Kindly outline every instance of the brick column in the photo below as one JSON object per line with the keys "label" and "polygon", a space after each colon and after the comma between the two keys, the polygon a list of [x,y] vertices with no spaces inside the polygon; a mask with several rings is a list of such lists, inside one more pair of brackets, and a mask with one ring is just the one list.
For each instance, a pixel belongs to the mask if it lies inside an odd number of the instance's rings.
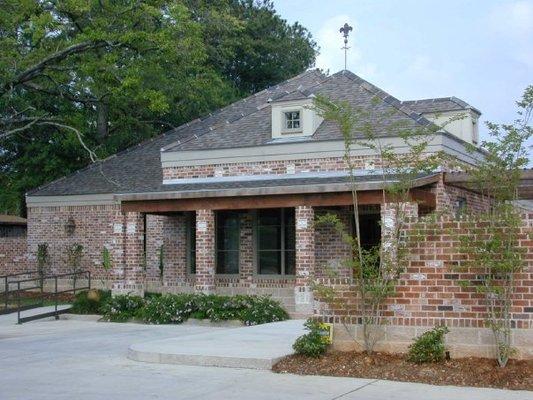
{"label": "brick column", "polygon": [[213,210],[196,210],[196,275],[195,288],[197,292],[210,293],[214,292],[215,288],[215,216]]}
{"label": "brick column", "polygon": [[301,317],[313,314],[313,295],[310,284],[310,280],[314,277],[315,261],[315,238],[314,215],[314,209],[309,206],[297,206],[295,210],[296,236],[296,259],[295,272],[296,276],[295,289],[295,313]]}
{"label": "brick column", "polygon": [[396,259],[399,240],[405,240],[405,230],[399,231],[400,237],[396,237],[396,228],[401,218],[405,224],[410,220],[418,216],[418,204],[413,202],[406,202],[404,203],[386,203],[381,205],[381,232],[384,254],[384,256],[389,257],[391,262],[392,262]]}
{"label": "brick column", "polygon": [[112,290],[113,294],[124,294],[129,293],[137,295],[144,295],[143,275],[144,249],[143,237],[144,227],[144,218],[142,213],[132,212],[124,214],[122,228],[122,279],[114,283]]}

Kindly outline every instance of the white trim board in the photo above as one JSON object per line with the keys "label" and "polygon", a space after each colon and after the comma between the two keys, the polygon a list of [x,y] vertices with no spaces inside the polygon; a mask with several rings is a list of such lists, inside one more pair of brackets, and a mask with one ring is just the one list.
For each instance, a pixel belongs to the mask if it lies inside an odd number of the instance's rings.
{"label": "white trim board", "polygon": [[[161,163],[164,168],[209,165],[273,161],[285,161],[305,159],[314,159],[334,157],[342,158],[345,152],[343,140],[272,143],[265,145],[238,148],[178,151],[172,152],[161,152]],[[468,153],[464,142],[448,133],[444,132],[436,134],[432,141],[428,146],[428,153],[434,153],[441,151],[456,157],[461,161],[472,164],[479,160],[482,156],[481,152]],[[384,146],[391,146],[400,153],[407,153],[409,148],[400,137],[385,137],[381,139]],[[356,145],[352,147],[352,156],[371,156],[378,154],[367,147]]]}

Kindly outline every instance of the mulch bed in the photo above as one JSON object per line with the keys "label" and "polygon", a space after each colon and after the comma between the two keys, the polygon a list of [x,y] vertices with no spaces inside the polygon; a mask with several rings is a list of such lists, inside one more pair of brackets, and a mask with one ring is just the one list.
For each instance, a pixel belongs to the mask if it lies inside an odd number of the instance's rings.
{"label": "mulch bed", "polygon": [[369,355],[359,352],[330,352],[318,358],[313,358],[300,355],[288,356],[277,363],[272,369],[277,373],[291,373],[303,375],[321,375],[364,378],[426,383],[436,385],[445,385],[487,387],[520,390],[533,390],[533,360],[510,360],[506,368],[500,368],[495,360],[480,358],[468,358],[448,360],[442,363],[428,364],[416,364],[406,361],[404,356],[380,353]]}

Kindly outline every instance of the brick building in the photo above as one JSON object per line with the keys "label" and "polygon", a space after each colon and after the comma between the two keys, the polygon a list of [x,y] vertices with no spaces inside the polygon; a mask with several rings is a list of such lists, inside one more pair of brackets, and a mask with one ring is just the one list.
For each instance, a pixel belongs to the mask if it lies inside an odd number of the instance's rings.
{"label": "brick building", "polygon": [[27,229],[26,227],[27,223],[26,219],[17,216],[0,214],[0,275],[8,272],[13,273],[23,272],[27,270],[27,244],[26,235]]}
{"label": "brick building", "polygon": [[[477,144],[477,122],[480,112],[456,97],[402,102],[348,71],[326,76],[318,71],[309,71],[300,75],[86,168],[28,193],[28,250],[34,256],[39,243],[47,243],[54,273],[68,269],[64,261],[65,247],[76,242],[84,246],[83,264],[119,292],[163,291],[170,292],[196,291],[225,294],[247,293],[269,294],[281,300],[295,317],[316,314],[337,323],[339,315],[352,313],[349,307],[334,311],[313,300],[310,278],[327,279],[325,268],[337,270],[336,280],[329,283],[349,287],[351,272],[341,262],[350,253],[333,229],[314,225],[315,216],[327,212],[336,213],[349,224],[353,210],[348,171],[344,159],[344,143],[338,126],[321,118],[311,106],[316,93],[348,102],[354,107],[364,110],[384,144],[400,151],[406,147],[400,136],[391,135],[391,125],[398,124],[413,129],[459,115],[463,116],[438,132],[428,148],[428,153],[445,152],[462,163],[474,164],[483,154],[466,150],[466,144]],[[454,327],[474,329],[466,344],[474,349],[479,343],[483,316],[476,309],[480,300],[464,294],[450,276],[448,249],[453,247],[449,237],[440,233],[431,235],[413,251],[412,259],[397,291],[403,295],[389,301],[390,328],[384,345],[403,346],[399,337],[413,337],[414,329],[427,329],[439,321]],[[455,215],[463,207],[483,208],[487,203],[452,173],[436,172],[418,176],[413,184],[409,206],[413,218],[436,212],[442,215],[441,224],[451,223],[455,229],[461,229]],[[380,160],[367,148],[354,144],[352,152],[363,224],[362,240],[369,245],[381,241],[381,221],[387,216],[388,208],[383,202],[381,192],[385,185],[380,172]],[[531,333],[532,301],[531,256],[529,270],[521,282],[522,294],[517,305],[517,343]],[[110,250],[113,267],[108,274],[101,269],[103,248]],[[531,215],[526,213],[526,229],[531,229]],[[338,342],[344,344],[340,328]]]}

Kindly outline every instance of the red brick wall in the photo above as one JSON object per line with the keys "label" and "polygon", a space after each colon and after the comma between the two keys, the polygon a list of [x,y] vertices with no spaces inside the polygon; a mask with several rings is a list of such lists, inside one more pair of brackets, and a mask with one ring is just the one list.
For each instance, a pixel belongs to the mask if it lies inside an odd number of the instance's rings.
{"label": "red brick wall", "polygon": [[[347,266],[345,261],[350,257],[351,251],[350,246],[343,241],[342,236],[335,228],[330,225],[324,224],[315,224],[315,260],[316,264],[315,271],[316,278],[325,278],[332,275],[337,278],[347,278],[352,276],[352,270],[350,266]],[[316,209],[316,216],[327,214],[335,214],[348,230],[351,225],[352,215],[348,207],[338,208],[329,208]]]}
{"label": "red brick wall", "polygon": [[446,212],[454,214],[458,211],[458,201],[461,197],[466,200],[466,207],[469,212],[484,212],[488,211],[488,206],[490,205],[490,201],[486,198],[477,193],[460,188],[444,184],[441,177],[441,180],[431,189],[436,195],[436,199],[437,203],[436,212]]}
{"label": "red brick wall", "polygon": [[[182,178],[200,178],[220,176],[256,175],[265,174],[284,174],[288,173],[288,169],[296,173],[307,172],[330,171],[343,171],[347,170],[346,163],[342,157],[330,157],[328,158],[312,159],[269,161],[260,162],[217,164],[197,166],[175,167],[163,168],[163,175],[164,179]],[[369,162],[373,162],[376,168],[380,167],[379,159],[374,156],[353,156],[352,160],[354,167],[363,169],[367,166]]]}
{"label": "red brick wall", "polygon": [[[117,205],[101,205],[97,206],[79,206],[29,207],[28,212],[28,249],[31,259],[29,267],[36,268],[36,258],[38,243],[48,243],[51,273],[65,273],[70,271],[66,264],[66,247],[76,243],[81,244],[84,249],[81,263],[84,269],[91,270],[95,283],[102,278],[111,280],[120,277],[123,273],[123,258],[126,250],[124,241],[124,237],[135,235],[138,228],[133,221],[127,221]],[[114,270],[108,275],[102,267],[102,253],[104,246],[109,249]],[[70,235],[64,227],[70,219],[74,220],[75,226],[74,232]]]}
{"label": "red brick wall", "polygon": [[[470,221],[456,220],[450,215],[441,217],[438,221],[412,222],[406,229],[413,240],[409,241],[409,260],[396,288],[396,295],[387,301],[385,314],[391,326],[432,326],[444,323],[452,327],[484,327],[485,313],[484,295],[477,293],[475,285],[479,271],[466,271],[457,269],[464,257],[460,252],[457,236],[468,232]],[[526,270],[516,277],[516,292],[513,304],[513,328],[533,328],[533,241],[527,238],[533,227],[533,213],[523,215],[523,226],[521,230],[520,245],[525,250]],[[321,280],[335,287],[343,301],[333,306],[320,305],[315,312],[329,322],[342,322],[354,324],[360,323],[355,288],[346,280]],[[466,280],[473,281],[473,286],[463,287],[458,284],[458,280]]]}
{"label": "red brick wall", "polygon": [[0,237],[0,275],[15,273],[24,272],[29,270],[28,265],[27,243],[26,236],[22,236],[20,237]]}

